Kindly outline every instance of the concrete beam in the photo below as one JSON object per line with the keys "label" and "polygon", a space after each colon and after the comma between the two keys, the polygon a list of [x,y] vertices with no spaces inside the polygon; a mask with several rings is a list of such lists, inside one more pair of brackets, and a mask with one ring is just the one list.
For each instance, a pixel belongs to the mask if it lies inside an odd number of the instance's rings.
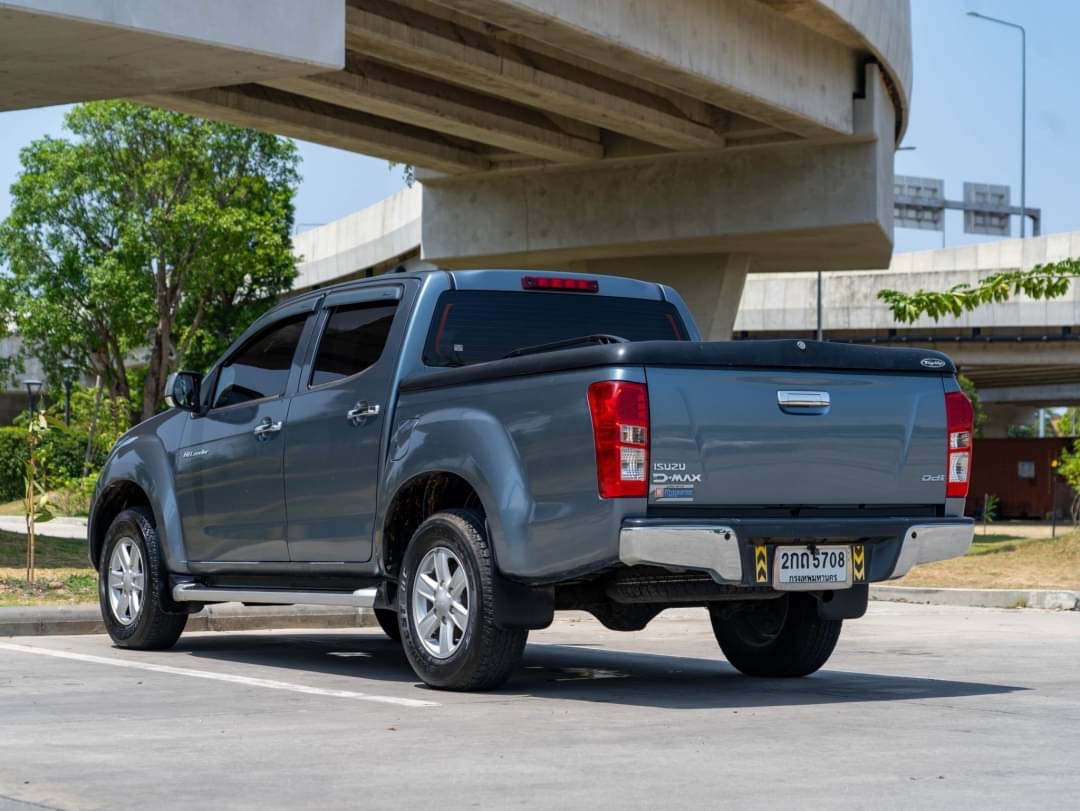
{"label": "concrete beam", "polygon": [[892,163],[894,119],[876,67],[867,68],[867,97],[856,102],[859,136],[828,144],[801,142],[776,147],[677,154],[506,172],[486,177],[432,178],[424,179],[423,256],[430,261],[460,268],[485,264],[534,265],[616,257],[743,253],[753,255],[755,271],[836,269],[886,266],[892,247]]}
{"label": "concrete beam", "polygon": [[996,405],[1061,406],[1080,405],[1080,382],[1069,384],[1054,384],[1031,386],[1022,386],[979,389],[980,401],[988,405]]}
{"label": "concrete beam", "polygon": [[759,0],[776,11],[857,51],[870,51],[886,74],[889,92],[893,99],[897,117],[897,144],[901,141],[907,124],[913,75],[911,40],[911,13],[909,0],[875,0],[871,2],[852,2],[848,0]]}
{"label": "concrete beam", "polygon": [[586,168],[550,169],[447,182],[426,179],[424,185],[423,251],[428,260],[453,266],[559,263],[577,259],[686,253],[752,253],[756,270],[810,270],[825,263],[834,268],[853,268],[887,264],[891,249],[891,233],[880,225],[887,212],[880,210],[874,192],[874,144],[823,147],[789,146],[735,153],[669,157],[642,162],[605,162]]}
{"label": "concrete beam", "polygon": [[573,162],[603,158],[604,148],[599,142],[599,131],[593,127],[591,139],[576,137],[561,130],[548,118],[539,112],[415,74],[349,56],[346,71],[267,82],[269,86],[328,103],[390,119],[550,161]]}
{"label": "concrete beam", "polygon": [[421,195],[419,185],[413,185],[371,206],[330,223],[293,236],[293,250],[298,259],[298,273],[293,286],[294,291],[342,281],[368,268],[399,264],[411,256],[419,256]]}
{"label": "concrete beam", "polygon": [[344,62],[344,0],[311,0],[300,5],[290,0],[185,0],[180,9],[174,0],[0,0],[0,111],[138,94],[170,92],[224,84],[234,84],[340,68]]}
{"label": "concrete beam", "polygon": [[201,90],[163,96],[146,96],[136,99],[143,103],[259,129],[403,163],[419,164],[449,174],[476,172],[489,168],[490,162],[465,142],[425,130],[257,85],[245,85],[236,87]]}
{"label": "concrete beam", "polygon": [[858,79],[858,55],[853,49],[774,12],[755,0],[667,0],[661,3],[602,0],[437,0],[441,5],[473,15],[492,24],[573,52],[587,54],[590,60],[614,67],[787,131],[810,137],[852,133],[852,98]]}
{"label": "concrete beam", "polygon": [[669,111],[661,100],[650,106],[630,87],[621,95],[614,83],[536,55],[527,56],[511,46],[497,47],[499,43],[441,20],[379,0],[351,0],[346,12],[346,47],[380,61],[534,107],[674,150],[724,146],[724,135],[675,111]]}
{"label": "concrete beam", "polygon": [[926,348],[944,352],[962,367],[997,367],[1001,368],[1018,367],[1034,372],[1045,367],[1065,367],[1080,368],[1080,344],[1069,341],[1003,341],[987,342],[967,340],[963,341],[951,341],[946,337],[936,341],[897,341],[881,340],[877,344],[885,345]]}

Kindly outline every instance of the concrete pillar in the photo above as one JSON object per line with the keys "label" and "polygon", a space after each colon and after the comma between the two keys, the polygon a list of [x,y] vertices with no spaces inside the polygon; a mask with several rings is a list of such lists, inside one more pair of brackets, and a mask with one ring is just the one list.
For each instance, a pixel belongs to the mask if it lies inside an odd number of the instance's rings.
{"label": "concrete pillar", "polygon": [[575,272],[625,276],[669,285],[677,290],[687,304],[696,322],[703,340],[730,340],[751,260],[748,254],[727,254],[677,255],[585,260],[568,263],[568,269]]}

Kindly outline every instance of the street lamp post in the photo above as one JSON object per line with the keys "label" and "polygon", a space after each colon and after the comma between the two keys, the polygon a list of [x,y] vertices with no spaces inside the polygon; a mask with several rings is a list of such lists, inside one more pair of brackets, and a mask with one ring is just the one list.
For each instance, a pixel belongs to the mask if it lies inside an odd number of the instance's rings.
{"label": "street lamp post", "polygon": [[65,396],[64,411],[64,419],[65,427],[70,427],[71,421],[71,404],[72,382],[70,378],[66,378],[63,383]]}
{"label": "street lamp post", "polygon": [[1021,25],[973,11],[968,11],[967,15],[976,18],[1000,24],[1018,30],[1021,35],[1021,182],[1020,186],[1021,206],[1020,238],[1024,238],[1026,226],[1026,29]]}
{"label": "street lamp post", "polygon": [[73,385],[73,378],[76,372],[75,366],[69,362],[65,362],[62,367],[64,376],[63,380],[64,398],[64,419],[65,427],[70,427],[71,421],[71,397]]}
{"label": "street lamp post", "polygon": [[27,379],[23,381],[28,394],[29,404],[29,414],[32,422],[35,414],[35,397],[40,391],[43,385],[40,380],[32,379]]}

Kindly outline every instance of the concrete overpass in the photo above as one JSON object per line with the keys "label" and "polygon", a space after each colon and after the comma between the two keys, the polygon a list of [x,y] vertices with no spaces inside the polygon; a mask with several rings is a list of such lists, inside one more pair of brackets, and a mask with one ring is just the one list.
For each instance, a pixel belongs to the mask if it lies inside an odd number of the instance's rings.
{"label": "concrete overpass", "polygon": [[[948,352],[977,386],[992,421],[987,434],[1003,433],[1010,424],[1031,423],[1036,407],[1080,404],[1080,286],[1074,283],[1065,297],[1050,301],[1033,301],[1023,296],[936,323],[927,317],[911,325],[898,324],[876,294],[883,289],[945,289],[957,284],[972,284],[991,273],[1080,256],[1080,231],[894,255],[887,270],[823,272],[823,324],[826,339],[886,345],[923,346]],[[298,235],[293,242],[301,259],[296,289],[307,289],[421,262],[422,191],[414,187],[336,222]],[[735,338],[813,337],[817,323],[817,277],[808,273],[770,273],[748,275],[734,322]],[[627,266],[623,273],[653,276],[656,269]],[[664,259],[637,260],[657,264]]]}
{"label": "concrete overpass", "polygon": [[499,264],[560,266],[589,271],[650,275],[678,285],[693,303],[706,335],[727,337],[747,273],[886,265],[892,246],[892,154],[907,120],[912,72],[909,0],[668,0],[662,3],[608,0],[188,0],[0,0],[0,110],[118,95],[415,165],[422,180],[422,256],[448,266]]}

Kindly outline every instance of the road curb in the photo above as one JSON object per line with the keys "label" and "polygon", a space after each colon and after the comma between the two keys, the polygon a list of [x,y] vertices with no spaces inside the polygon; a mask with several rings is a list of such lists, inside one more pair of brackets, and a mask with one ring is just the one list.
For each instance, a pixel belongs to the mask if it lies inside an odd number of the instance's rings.
{"label": "road curb", "polygon": [[875,600],[970,607],[1017,608],[1033,608],[1071,611],[1080,610],[1080,593],[1064,590],[996,589],[931,588],[871,585],[870,598]]}
{"label": "road curb", "polygon": [[[310,606],[246,606],[238,604],[222,604],[208,606],[188,618],[187,631],[228,631],[290,629],[324,629],[370,627],[378,625],[371,609]],[[87,605],[0,608],[0,636],[104,634],[105,630],[98,605]]]}

